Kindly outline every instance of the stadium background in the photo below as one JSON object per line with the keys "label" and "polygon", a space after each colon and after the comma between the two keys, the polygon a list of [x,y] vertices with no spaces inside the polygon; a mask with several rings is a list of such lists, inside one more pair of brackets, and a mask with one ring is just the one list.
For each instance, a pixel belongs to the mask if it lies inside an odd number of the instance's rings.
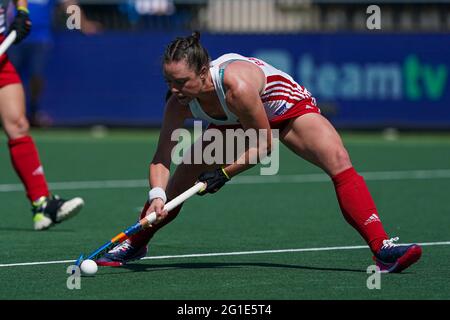
{"label": "stadium background", "polygon": [[[31,213],[19,180],[12,169],[6,147],[0,149],[0,238],[5,247],[0,252],[0,299],[157,299],[260,299],[283,300],[324,299],[450,299],[449,237],[450,119],[449,75],[450,61],[450,1],[228,0],[136,0],[124,1],[79,0],[88,17],[103,24],[102,33],[88,36],[66,28],[67,14],[56,8],[53,15],[54,42],[41,109],[51,120],[49,126],[32,129],[51,189],[63,197],[82,196],[87,204],[79,216],[43,233],[32,232]],[[284,147],[280,147],[280,173],[276,176],[262,177],[256,167],[234,180],[214,196],[190,198],[178,218],[154,237],[147,259],[120,269],[102,268],[94,278],[82,278],[81,290],[68,290],[66,267],[83,252],[91,251],[134,222],[148,194],[147,169],[157,143],[166,88],[161,75],[161,58],[166,44],[176,36],[189,34],[194,30],[201,30],[203,42],[214,58],[227,51],[260,57],[289,72],[315,95],[325,116],[339,129],[354,165],[367,181],[389,235],[399,236],[402,243],[423,243],[424,254],[419,263],[400,275],[382,276],[381,290],[368,290],[366,268],[373,263],[363,240],[342,218],[330,179],[317,168],[300,159]],[[367,30],[368,4],[378,4],[381,9],[381,30]],[[6,146],[6,137],[2,134],[0,141]]]}
{"label": "stadium background", "polygon": [[448,44],[448,32],[450,28],[449,5],[447,1],[397,1],[378,1],[381,11],[381,30],[367,30],[366,21],[370,15],[365,11],[372,1],[249,0],[244,1],[224,0],[181,0],[139,0],[133,1],[89,0],[80,2],[88,17],[101,22],[106,30],[98,35],[86,36],[66,29],[67,13],[55,12],[56,41],[48,71],[48,86],[41,106],[57,126],[72,125],[81,126],[94,124],[130,126],[158,125],[161,120],[165,85],[161,73],[161,57],[165,46],[176,36],[189,34],[193,30],[200,30],[203,34],[202,41],[209,50],[213,59],[224,53],[235,52],[264,59],[291,74],[316,97],[325,115],[339,128],[378,128],[387,127],[450,129],[450,92],[449,88],[450,48]]}

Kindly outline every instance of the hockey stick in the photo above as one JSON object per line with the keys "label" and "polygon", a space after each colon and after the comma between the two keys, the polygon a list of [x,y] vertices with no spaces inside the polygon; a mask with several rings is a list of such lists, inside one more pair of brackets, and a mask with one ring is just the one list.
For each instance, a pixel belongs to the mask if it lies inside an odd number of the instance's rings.
{"label": "hockey stick", "polygon": [[7,51],[11,44],[15,41],[17,36],[17,32],[14,30],[12,30],[2,43],[0,45],[0,56],[4,54]]}
{"label": "hockey stick", "polygon": [[[93,260],[97,257],[104,253],[108,251],[115,246],[121,243],[127,239],[131,236],[150,226],[154,222],[156,221],[156,213],[152,212],[134,225],[130,227],[124,231],[118,234],[109,241],[88,255],[86,259]],[[192,187],[170,201],[164,206],[164,210],[170,211],[185,201],[189,198],[197,193],[205,187],[205,183],[199,182]],[[80,266],[85,257],[82,253],[76,261],[74,265]]]}

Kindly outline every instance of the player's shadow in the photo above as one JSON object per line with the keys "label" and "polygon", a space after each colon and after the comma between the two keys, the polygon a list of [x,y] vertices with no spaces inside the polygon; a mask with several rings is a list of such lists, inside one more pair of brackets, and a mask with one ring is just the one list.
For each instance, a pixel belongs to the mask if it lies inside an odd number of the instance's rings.
{"label": "player's shadow", "polygon": [[358,269],[342,268],[320,267],[298,265],[284,264],[257,262],[247,263],[243,262],[229,263],[216,263],[211,262],[207,263],[182,263],[160,264],[141,264],[143,263],[128,264],[122,267],[123,268],[136,272],[153,272],[184,269],[204,269],[227,268],[234,268],[257,267],[273,268],[292,269],[319,271],[353,272],[362,273],[367,273],[367,270]]}

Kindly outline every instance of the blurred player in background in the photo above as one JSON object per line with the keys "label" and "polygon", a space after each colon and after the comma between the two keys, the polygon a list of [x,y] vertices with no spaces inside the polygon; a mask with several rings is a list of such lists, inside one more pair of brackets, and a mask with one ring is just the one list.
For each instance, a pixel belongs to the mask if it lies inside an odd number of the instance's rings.
{"label": "blurred player in background", "polygon": [[[165,204],[198,181],[207,182],[207,187],[200,194],[215,193],[231,178],[253,166],[250,160],[271,150],[271,129],[278,129],[280,140],[296,154],[323,169],[333,181],[340,207],[345,218],[360,234],[368,244],[380,269],[386,272],[400,272],[418,260],[421,255],[421,247],[417,245],[401,245],[393,243],[399,238],[389,238],[384,229],[374,202],[363,178],[355,170],[339,135],[327,119],[321,115],[313,97],[304,87],[298,84],[287,74],[258,59],[244,57],[237,54],[226,54],[211,62],[208,54],[199,41],[199,34],[195,33],[187,38],[178,38],[167,47],[164,57],[164,75],[172,94],[167,101],[158,147],[151,164],[149,180],[152,188],[149,194],[149,200],[141,213],[141,219],[155,210],[159,218],[156,224],[117,246],[100,258],[97,263],[104,266],[118,266],[146,255],[148,242],[156,231],[174,219],[180,211],[181,205],[168,213],[162,210]],[[259,139],[258,147],[248,148],[234,163],[223,166],[217,165],[181,163],[170,178],[171,153],[178,141],[172,141],[172,133],[183,125],[187,118],[199,118],[209,122],[210,126],[223,131],[227,128],[263,129],[269,132],[268,139]],[[223,136],[225,146],[227,136]],[[202,143],[204,149],[208,144]]]}
{"label": "blurred player in background", "polygon": [[[20,79],[14,67],[8,59],[8,55],[4,54],[0,58],[0,116],[3,126],[8,138],[8,144],[12,163],[26,190],[27,196],[32,206],[34,230],[43,230],[71,217],[80,211],[84,204],[83,199],[77,197],[66,201],[50,193],[35,144],[29,132],[29,124],[25,115],[25,103],[24,90]],[[30,19],[26,0],[13,1],[17,9],[17,14],[8,31],[16,30],[17,34],[15,44],[20,43],[30,32],[32,24]],[[5,19],[5,10],[9,1],[1,0],[0,5],[0,42],[5,39],[4,34],[6,30]]]}
{"label": "blurred player in background", "polygon": [[[40,109],[40,101],[45,85],[45,72],[49,59],[52,47],[54,43],[52,27],[52,15],[55,7],[60,5],[65,14],[67,9],[71,5],[77,5],[77,0],[28,0],[28,7],[30,14],[30,18],[33,23],[33,31],[20,46],[16,46],[9,51],[9,56],[11,61],[23,80],[26,90],[26,95],[28,103],[28,118],[32,126],[41,127],[49,126],[52,122],[51,118]],[[98,33],[101,27],[99,23],[88,19],[82,10],[80,10],[81,32],[87,35]]]}

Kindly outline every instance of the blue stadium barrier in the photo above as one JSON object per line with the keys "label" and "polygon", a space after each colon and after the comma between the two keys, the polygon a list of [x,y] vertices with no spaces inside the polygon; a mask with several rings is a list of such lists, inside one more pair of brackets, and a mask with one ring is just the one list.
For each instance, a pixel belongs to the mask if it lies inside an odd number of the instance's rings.
{"label": "blue stadium barrier", "polygon": [[[448,34],[395,34],[373,33],[343,34],[265,35],[224,35],[202,34],[202,42],[214,58],[224,53],[232,52],[262,58],[289,73],[315,96],[323,112],[338,128],[377,128],[381,127],[450,129],[450,92],[449,88],[450,48]],[[43,109],[53,118],[55,125],[89,125],[94,124],[144,126],[158,126],[162,119],[166,87],[161,72],[161,61],[165,46],[179,34],[163,33],[106,33],[88,37],[75,32],[66,32],[56,34],[56,40],[48,72],[48,83],[42,102]]]}

